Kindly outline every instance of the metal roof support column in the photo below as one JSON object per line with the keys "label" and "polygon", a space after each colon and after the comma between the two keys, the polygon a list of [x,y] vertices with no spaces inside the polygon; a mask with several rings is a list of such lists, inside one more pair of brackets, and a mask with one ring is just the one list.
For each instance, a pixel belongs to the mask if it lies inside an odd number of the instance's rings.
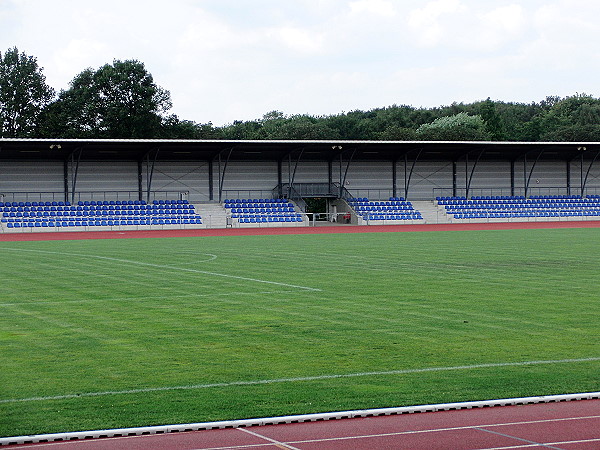
{"label": "metal roof support column", "polygon": [[532,166],[528,176],[527,175],[527,154],[524,155],[524,164],[525,186],[525,197],[527,198],[528,196],[529,186],[532,175],[536,165],[538,161],[545,151],[542,149],[537,156]]}
{"label": "metal roof support column", "polygon": [[63,166],[64,188],[64,200],[65,202],[69,201],[69,164],[67,159],[66,158],[63,162]]}
{"label": "metal roof support column", "polygon": [[[81,157],[83,151],[83,147],[78,147],[69,155],[69,159],[71,171],[71,203],[75,203],[75,195],[77,178],[79,165]],[[67,185],[66,194],[67,199],[68,197],[68,187]],[[75,154],[77,154],[77,159],[75,159]]]}
{"label": "metal roof support column", "polygon": [[283,163],[282,159],[278,159],[277,162],[277,174],[278,198],[282,198],[283,192],[283,171],[282,173],[283,168],[282,167]]}
{"label": "metal roof support column", "polygon": [[397,196],[397,158],[392,159],[392,195],[395,199]]}
{"label": "metal roof support column", "polygon": [[138,169],[138,200],[141,201],[143,200],[143,163],[141,159],[139,159],[137,163]]}
{"label": "metal roof support column", "polygon": [[223,170],[221,170],[221,158],[222,150],[218,155],[219,180],[219,203],[222,203],[223,199],[222,197],[225,175],[228,163],[230,159],[232,153],[235,147],[230,147],[228,154],[223,166]]}
{"label": "metal roof support column", "polygon": [[511,159],[510,164],[510,180],[511,192],[511,196],[515,196],[515,161]]}
{"label": "metal roof support column", "polygon": [[304,147],[299,150],[301,151],[300,152],[298,158],[295,163],[293,174],[291,171],[291,151],[289,154],[289,167],[288,174],[289,180],[287,197],[288,199],[292,198],[292,187],[294,182],[297,169],[302,156],[304,152],[305,148]]}
{"label": "metal roof support column", "polygon": [[[146,199],[147,203],[150,203],[150,198],[152,183],[153,174],[155,166],[156,161],[160,150],[161,149],[157,147],[152,149],[145,154],[144,158],[146,161]],[[152,153],[154,154],[151,163],[150,158]]]}
{"label": "metal roof support column", "polygon": [[527,155],[525,152],[524,157],[523,175],[524,177],[523,181],[524,183],[524,194],[525,198],[528,198],[527,173]]}
{"label": "metal roof support column", "polygon": [[343,192],[346,181],[347,175],[349,168],[357,149],[353,148],[351,154],[345,169],[343,177],[342,178],[341,169],[343,158],[343,153],[344,152],[340,153],[340,181],[339,198],[343,198]]}
{"label": "metal roof support column", "polygon": [[[592,160],[586,172],[585,178],[582,180],[581,191],[581,195],[583,198],[584,194],[586,185],[589,174],[593,165],[600,154],[600,150],[598,150]],[[583,150],[582,152],[582,168],[583,166]]]}
{"label": "metal roof support column", "polygon": [[568,160],[566,162],[566,171],[567,191],[567,195],[571,195],[571,162],[572,161]]}
{"label": "metal roof support column", "polygon": [[[470,187],[473,175],[480,159],[483,154],[485,151],[485,149],[482,149],[479,153],[471,171],[470,175],[468,178],[466,186],[466,196],[468,200],[469,195]],[[467,155],[467,166],[468,164],[468,153]]]}
{"label": "metal roof support column", "polygon": [[452,196],[455,197],[457,196],[457,161],[453,161],[452,164],[452,177],[453,183],[452,192]]}
{"label": "metal roof support column", "polygon": [[420,148],[415,159],[412,163],[412,165],[409,173],[407,175],[408,165],[408,153],[405,154],[405,166],[404,164],[405,172],[405,182],[404,197],[407,201],[408,199],[408,193],[413,172],[414,172],[414,168],[424,148]]}
{"label": "metal roof support column", "polygon": [[213,163],[212,159],[207,161],[208,169],[208,181],[209,187],[208,185],[209,193],[209,201],[213,201],[214,199],[214,178]]}

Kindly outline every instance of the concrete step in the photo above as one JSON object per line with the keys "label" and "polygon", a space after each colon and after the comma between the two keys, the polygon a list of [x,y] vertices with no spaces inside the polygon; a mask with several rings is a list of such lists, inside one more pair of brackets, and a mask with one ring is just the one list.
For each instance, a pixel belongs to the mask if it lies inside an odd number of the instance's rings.
{"label": "concrete step", "polygon": [[445,212],[445,211],[432,201],[411,201],[414,208],[420,211],[422,216],[426,223],[430,224],[445,223],[451,223],[450,219]]}
{"label": "concrete step", "polygon": [[202,217],[202,221],[204,225],[208,228],[226,228],[227,224],[227,213],[225,209],[221,204],[213,203],[196,203],[194,205],[197,213]]}

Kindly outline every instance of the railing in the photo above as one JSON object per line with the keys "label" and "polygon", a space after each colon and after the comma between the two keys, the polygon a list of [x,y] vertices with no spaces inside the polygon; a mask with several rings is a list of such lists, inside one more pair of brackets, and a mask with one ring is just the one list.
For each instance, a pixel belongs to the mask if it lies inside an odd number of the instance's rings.
{"label": "railing", "polygon": [[[514,192],[509,188],[470,188],[468,197],[479,196],[525,196],[525,189],[522,187],[515,187]],[[543,195],[581,195],[581,189],[573,186],[569,189],[565,187],[540,187],[535,186],[527,188],[527,197]],[[451,196],[467,197],[466,188],[457,188],[455,191],[451,188],[433,188],[433,198],[440,197],[453,197]],[[584,190],[584,195],[596,195],[600,193],[600,187],[589,187]]]}
{"label": "railing", "polygon": [[392,189],[347,189],[348,193],[355,198],[367,198],[374,201],[388,200],[389,198],[394,196]]}
{"label": "railing", "polygon": [[270,190],[250,189],[244,189],[236,190],[231,189],[227,190],[222,190],[222,199],[249,199],[272,198],[278,198],[279,194],[274,191]]}
{"label": "railing", "polygon": [[[139,200],[139,191],[80,191],[67,197],[69,202],[73,197],[75,202],[81,201],[118,200]],[[0,194],[1,201],[21,201],[25,202],[42,201],[65,201],[65,193],[53,191],[39,192],[18,191]],[[151,203],[154,200],[183,200],[188,198],[188,192],[176,191],[151,191],[149,198]],[[143,197],[147,197],[145,192]]]}

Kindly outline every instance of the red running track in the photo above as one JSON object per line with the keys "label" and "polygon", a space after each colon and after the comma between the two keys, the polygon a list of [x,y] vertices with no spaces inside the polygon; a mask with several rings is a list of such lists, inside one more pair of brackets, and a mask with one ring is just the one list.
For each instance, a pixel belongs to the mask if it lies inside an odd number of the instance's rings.
{"label": "red running track", "polygon": [[40,450],[44,449],[87,450],[147,450],[164,449],[175,450],[208,449],[297,449],[301,450],[372,449],[449,450],[552,449],[575,450],[600,450],[600,400],[580,400],[575,401],[517,406],[509,406],[386,416],[251,427],[114,438],[34,444],[3,447]]}
{"label": "red running track", "polygon": [[62,240],[143,238],[184,237],[217,236],[270,235],[315,234],[394,232],[458,231],[493,230],[528,229],[586,228],[600,228],[600,221],[555,221],[553,222],[512,222],[482,223],[440,224],[398,225],[373,225],[365,226],[347,225],[312,227],[277,227],[190,229],[150,230],[104,231],[36,232],[0,233],[0,242],[17,241],[39,241]]}

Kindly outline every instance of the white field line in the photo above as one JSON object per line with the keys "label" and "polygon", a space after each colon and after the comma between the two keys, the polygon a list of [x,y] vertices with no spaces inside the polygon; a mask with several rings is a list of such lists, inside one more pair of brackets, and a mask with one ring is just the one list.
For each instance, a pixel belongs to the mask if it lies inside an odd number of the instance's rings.
{"label": "white field line", "polygon": [[[124,301],[135,302],[141,302],[159,300],[164,300],[165,296],[145,296],[141,297],[120,297],[96,299],[57,300],[46,300],[44,299],[12,303],[0,303],[0,307],[14,306],[33,305],[56,304],[82,304],[89,303],[112,302],[120,302]],[[244,291],[235,292],[200,294],[169,295],[168,299],[205,298],[239,296],[266,295],[277,294],[294,294],[298,291],[290,291],[280,290],[278,291],[265,291],[243,292]]]}
{"label": "white field line", "polygon": [[191,385],[133,389],[127,390],[92,392],[84,393],[14,399],[0,399],[0,404],[39,401],[57,400],[90,397],[157,392],[183,390],[193,390],[213,388],[222,388],[240,386],[261,385],[279,383],[288,383],[360,377],[413,374],[435,372],[479,369],[505,367],[514,367],[535,365],[566,364],[600,361],[600,356],[587,358],[554,360],[546,360],[481,364],[444,367],[436,367],[412,369],[383,371],[361,372],[357,373],[324,375],[300,377],[257,380],[214,383]]}
{"label": "white field line", "polygon": [[180,271],[207,275],[235,279],[245,281],[268,284],[310,291],[321,291],[321,289],[284,283],[253,278],[233,275],[187,268],[167,265],[162,265],[131,260],[94,255],[90,255],[49,251],[25,249],[20,249],[1,247],[0,250],[16,251],[20,253],[24,252],[48,254],[86,258],[91,258],[115,262],[130,265],[130,264],[161,269],[165,269],[175,271]]}

